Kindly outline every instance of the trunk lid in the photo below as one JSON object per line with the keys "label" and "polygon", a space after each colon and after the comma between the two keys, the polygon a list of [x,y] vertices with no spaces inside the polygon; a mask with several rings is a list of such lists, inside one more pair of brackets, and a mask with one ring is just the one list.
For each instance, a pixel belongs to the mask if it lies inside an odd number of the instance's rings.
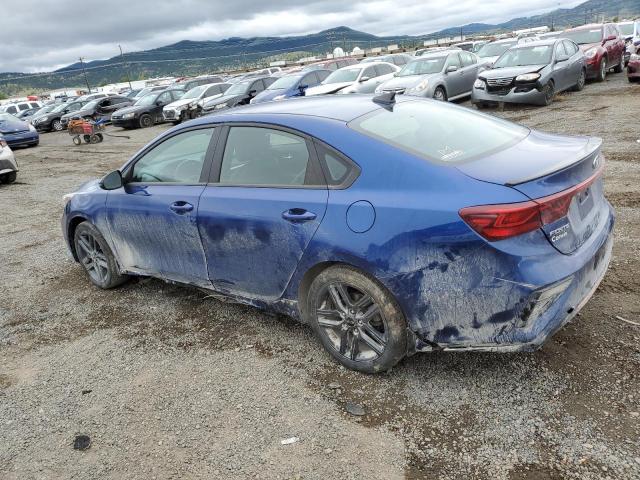
{"label": "trunk lid", "polygon": [[542,228],[549,242],[561,253],[570,254],[586,242],[597,229],[606,212],[607,204],[604,196],[602,176],[604,161],[601,151],[602,139],[590,137],[567,137],[532,131],[526,139],[510,148],[481,159],[456,166],[464,173],[479,180],[508,186],[519,191],[540,205]]}

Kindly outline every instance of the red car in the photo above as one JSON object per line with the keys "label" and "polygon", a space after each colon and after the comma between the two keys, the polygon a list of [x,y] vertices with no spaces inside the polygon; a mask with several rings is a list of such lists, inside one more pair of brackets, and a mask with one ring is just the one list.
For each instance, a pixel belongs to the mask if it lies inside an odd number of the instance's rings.
{"label": "red car", "polygon": [[587,78],[594,78],[598,81],[604,80],[608,71],[613,68],[614,72],[619,73],[624,70],[624,65],[625,41],[617,25],[612,23],[596,24],[586,25],[572,29],[567,30],[562,33],[562,37],[569,38],[579,45],[586,57],[587,61]]}
{"label": "red car", "polygon": [[632,53],[629,59],[627,67],[627,75],[629,82],[639,81],[640,77],[640,53]]}

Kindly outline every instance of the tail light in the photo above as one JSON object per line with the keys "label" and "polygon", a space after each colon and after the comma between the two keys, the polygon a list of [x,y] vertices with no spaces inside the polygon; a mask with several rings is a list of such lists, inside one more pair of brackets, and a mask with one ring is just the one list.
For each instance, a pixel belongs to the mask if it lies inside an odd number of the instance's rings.
{"label": "tail light", "polygon": [[588,179],[568,189],[552,195],[524,202],[505,204],[467,207],[460,210],[459,215],[476,232],[489,241],[498,241],[527,233],[552,223],[566,216],[573,198],[585,190],[598,179],[604,168],[604,162],[601,162],[599,169]]}

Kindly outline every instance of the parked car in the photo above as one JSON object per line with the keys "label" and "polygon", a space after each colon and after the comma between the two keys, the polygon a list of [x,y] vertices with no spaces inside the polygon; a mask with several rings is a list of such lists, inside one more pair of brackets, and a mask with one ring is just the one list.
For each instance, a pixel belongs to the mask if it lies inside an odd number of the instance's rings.
{"label": "parked car", "polygon": [[315,70],[306,72],[300,72],[283,76],[279,78],[266,89],[251,99],[250,103],[260,103],[268,101],[276,101],[294,97],[304,96],[307,89],[312,88],[318,85],[328,77],[332,72],[329,70]]}
{"label": "parked car", "polygon": [[87,102],[95,100],[95,99],[104,98],[108,96],[108,94],[104,93],[91,93],[89,94],[83,95],[79,97],[77,97],[77,100],[80,101]]}
{"label": "parked car", "polygon": [[594,24],[582,26],[564,31],[562,36],[571,40],[578,44],[585,54],[587,61],[587,78],[593,78],[599,81],[604,81],[608,71],[613,68],[614,72],[619,73],[624,70],[624,62],[625,42],[616,25],[612,23],[605,24]]}
{"label": "parked car", "polygon": [[206,98],[210,99],[220,97],[232,84],[220,83],[205,84],[195,87],[188,91],[178,100],[166,105],[163,109],[163,115],[166,121],[170,121],[176,124],[186,120],[195,118],[199,115],[203,105],[201,101]]}
{"label": "parked car", "polygon": [[482,46],[489,42],[485,40],[480,41],[467,41],[454,44],[451,48],[457,48],[474,53],[477,53]]}
{"label": "parked car", "polygon": [[78,111],[90,101],[73,100],[71,102],[59,104],[53,109],[41,115],[39,113],[33,117],[31,121],[32,125],[39,131],[63,131],[65,128],[61,121],[61,117],[66,114]]}
{"label": "parked car", "polygon": [[94,285],[105,290],[123,284],[130,275],[144,275],[212,290],[217,295],[296,318],[311,326],[328,352],[345,367],[369,373],[387,371],[409,353],[434,350],[527,351],[538,348],[578,313],[599,285],[609,265],[613,241],[614,211],[603,195],[603,162],[600,139],[543,133],[459,106],[390,94],[375,98],[356,95],[269,102],[207,117],[163,133],[118,169],[66,195],[61,229],[69,250]]}
{"label": "parked car", "polygon": [[15,116],[21,120],[29,122],[32,117],[40,110],[41,110],[41,107],[35,107],[37,108],[33,108],[21,111],[18,113],[13,116]]}
{"label": "parked car", "polygon": [[163,107],[181,98],[184,94],[184,90],[174,89],[164,90],[153,92],[137,100],[135,104],[117,110],[112,114],[111,119],[112,125],[128,129],[150,127],[158,123],[164,122]]}
{"label": "parked car", "polygon": [[13,149],[17,147],[37,146],[39,142],[39,135],[35,128],[30,124],[8,113],[0,113],[0,133],[5,142]]}
{"label": "parked car", "polygon": [[320,85],[307,89],[304,96],[324,95],[328,94],[341,93],[347,94],[352,93],[373,93],[380,84],[392,78],[394,74],[400,70],[400,68],[392,64],[384,62],[372,62],[344,67],[331,73]]}
{"label": "parked car", "polygon": [[236,106],[249,104],[250,100],[270,86],[276,79],[272,77],[263,77],[259,78],[250,78],[234,84],[224,92],[222,96],[206,102],[203,106],[202,111],[203,114],[210,114],[225,109],[236,107]]}
{"label": "parked car", "polygon": [[0,113],[8,113],[14,115],[20,112],[35,108],[42,107],[42,103],[38,101],[26,101],[22,102],[18,102],[7,104],[0,106]]}
{"label": "parked car", "polygon": [[1,134],[0,136],[0,183],[6,184],[15,182],[17,177],[18,167],[14,154]]}
{"label": "parked car", "polygon": [[627,77],[630,82],[635,82],[640,80],[640,54],[636,53],[632,53],[630,57],[627,67]]}
{"label": "parked car", "polygon": [[518,44],[518,39],[514,38],[499,40],[487,43],[480,48],[476,54],[480,62],[488,66],[490,66],[505,52],[510,48]]}
{"label": "parked car", "polygon": [[476,56],[472,53],[457,49],[427,54],[415,59],[396,74],[394,78],[385,82],[376,89],[376,93],[393,92],[414,96],[432,98],[443,101],[459,99],[470,95],[474,82],[481,67]]}
{"label": "parked car", "polygon": [[636,20],[634,21],[630,21],[622,22],[617,24],[619,30],[625,41],[625,66],[626,66],[632,53],[636,53],[636,43],[640,43],[640,20]]}
{"label": "parked car", "polygon": [[217,76],[202,76],[197,78],[188,79],[182,82],[177,83],[171,86],[172,89],[184,90],[182,91],[187,92],[198,86],[215,83],[222,83],[223,81],[221,77]]}
{"label": "parked car", "polygon": [[226,82],[215,84],[215,86],[210,88],[203,98],[198,101],[199,112],[201,112],[205,104],[210,101],[214,100],[223,96],[226,92],[233,84],[229,81]]}
{"label": "parked car", "polygon": [[125,96],[111,96],[104,98],[98,98],[88,102],[79,109],[62,116],[60,120],[64,128],[66,129],[69,121],[73,119],[82,118],[97,121],[97,120],[110,121],[113,113],[117,110],[130,106],[134,103],[132,99]]}
{"label": "parked car", "polygon": [[362,60],[360,63],[383,62],[390,63],[397,66],[402,67],[411,61],[414,60],[414,56],[404,53],[396,53],[394,54],[390,54],[378,56],[368,57]]}
{"label": "parked car", "polygon": [[168,88],[165,84],[161,86],[156,86],[146,87],[138,91],[138,92],[133,98],[136,100],[141,98],[151,93],[156,92],[163,91],[167,89]]}
{"label": "parked car", "polygon": [[552,103],[556,94],[569,89],[579,91],[584,88],[587,72],[585,55],[573,41],[561,38],[518,45],[510,48],[493,64],[493,68],[480,73],[474,85],[471,102],[480,106],[489,103],[495,104],[500,102],[548,105]]}
{"label": "parked car", "polygon": [[301,71],[322,70],[337,70],[344,67],[354,65],[358,63],[357,58],[347,57],[342,58],[334,59],[317,62],[307,65]]}

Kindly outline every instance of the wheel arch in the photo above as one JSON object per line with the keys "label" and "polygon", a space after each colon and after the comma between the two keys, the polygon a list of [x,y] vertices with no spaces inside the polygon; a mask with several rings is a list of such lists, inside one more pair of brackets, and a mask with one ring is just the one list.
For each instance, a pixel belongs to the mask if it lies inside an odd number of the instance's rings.
{"label": "wheel arch", "polygon": [[68,221],[67,228],[67,240],[70,250],[75,261],[79,261],[75,247],[74,237],[76,229],[80,224],[84,222],[89,221],[89,219],[81,215],[77,215],[72,218]]}

